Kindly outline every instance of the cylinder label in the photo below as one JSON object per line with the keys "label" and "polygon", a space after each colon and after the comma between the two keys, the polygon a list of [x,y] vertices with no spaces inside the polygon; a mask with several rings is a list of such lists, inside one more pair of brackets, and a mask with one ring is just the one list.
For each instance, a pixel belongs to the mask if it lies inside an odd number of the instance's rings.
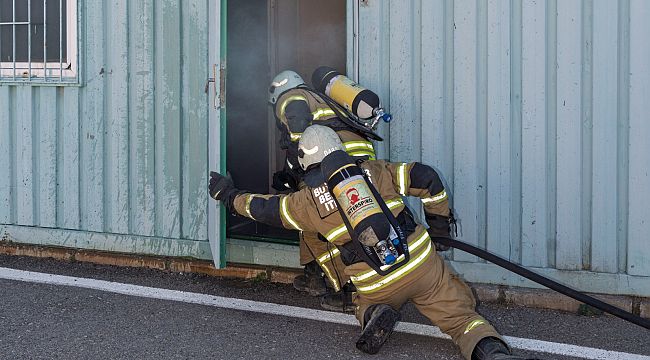
{"label": "cylinder label", "polygon": [[341,182],[333,188],[333,192],[336,197],[338,202],[348,219],[353,229],[364,219],[374,214],[377,214],[382,212],[376,200],[364,180],[362,176],[353,176]]}
{"label": "cylinder label", "polygon": [[330,89],[327,95],[334,99],[338,103],[344,106],[347,110],[352,111],[352,105],[356,97],[360,92],[364,90],[361,86],[345,76],[339,75],[332,79],[330,83],[331,84]]}

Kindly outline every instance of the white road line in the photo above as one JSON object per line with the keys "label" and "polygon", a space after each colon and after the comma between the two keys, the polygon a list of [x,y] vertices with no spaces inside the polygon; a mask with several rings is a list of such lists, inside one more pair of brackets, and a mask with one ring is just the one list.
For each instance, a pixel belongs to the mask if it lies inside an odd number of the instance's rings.
{"label": "white road line", "polygon": [[[105,281],[87,278],[82,278],[26,271],[0,267],[0,279],[12,280],[36,283],[77,287],[141,297],[197,304],[237,310],[247,311],[313,320],[346,325],[359,326],[354,316],[326,311],[233,298],[229,298],[210,295]],[[505,336],[507,340],[513,348],[524,350],[589,359],[626,360],[650,360],[650,356],[633,354],[538,340]],[[400,332],[431,337],[449,339],[449,336],[445,335],[436,327],[428,325],[401,322],[395,330]]]}

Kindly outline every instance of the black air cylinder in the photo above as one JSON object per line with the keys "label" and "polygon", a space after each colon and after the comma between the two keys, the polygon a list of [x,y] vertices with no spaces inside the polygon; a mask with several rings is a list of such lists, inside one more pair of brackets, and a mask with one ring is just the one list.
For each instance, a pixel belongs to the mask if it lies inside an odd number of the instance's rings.
{"label": "black air cylinder", "polygon": [[384,265],[390,265],[394,263],[398,255],[395,245],[400,244],[396,233],[378,202],[384,199],[377,199],[373,194],[363,175],[362,170],[346,152],[337,150],[324,158],[321,164],[321,170],[325,178],[330,192],[336,201],[342,216],[346,218],[354,233],[350,235],[365,246],[364,250],[372,257],[374,253]]}

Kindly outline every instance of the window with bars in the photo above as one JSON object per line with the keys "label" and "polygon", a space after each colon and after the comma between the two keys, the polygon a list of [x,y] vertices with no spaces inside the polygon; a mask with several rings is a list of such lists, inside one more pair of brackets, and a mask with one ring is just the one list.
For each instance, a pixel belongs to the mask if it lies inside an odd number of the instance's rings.
{"label": "window with bars", "polygon": [[35,83],[52,82],[56,83],[77,82],[77,0],[0,0],[0,82],[26,82]]}

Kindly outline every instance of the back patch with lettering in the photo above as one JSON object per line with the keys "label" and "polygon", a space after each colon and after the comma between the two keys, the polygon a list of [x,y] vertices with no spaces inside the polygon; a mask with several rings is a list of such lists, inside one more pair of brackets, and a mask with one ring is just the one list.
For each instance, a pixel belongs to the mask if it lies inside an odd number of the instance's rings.
{"label": "back patch with lettering", "polygon": [[337,211],[337,206],[335,201],[328,190],[327,186],[322,186],[311,189],[311,193],[315,204],[316,204],[319,215],[322,219],[328,216]]}

